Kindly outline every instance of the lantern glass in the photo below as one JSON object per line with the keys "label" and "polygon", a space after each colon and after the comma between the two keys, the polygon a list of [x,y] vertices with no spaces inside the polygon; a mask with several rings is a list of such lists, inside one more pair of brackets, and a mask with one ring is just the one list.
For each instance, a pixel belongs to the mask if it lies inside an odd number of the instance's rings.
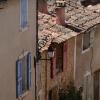
{"label": "lantern glass", "polygon": [[48,51],[48,56],[49,58],[53,58],[54,56],[54,52],[52,51]]}

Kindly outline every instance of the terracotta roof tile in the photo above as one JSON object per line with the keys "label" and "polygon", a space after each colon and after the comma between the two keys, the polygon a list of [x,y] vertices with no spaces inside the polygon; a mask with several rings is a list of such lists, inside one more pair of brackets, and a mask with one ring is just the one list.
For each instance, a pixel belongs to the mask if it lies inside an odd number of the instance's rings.
{"label": "terracotta roof tile", "polygon": [[[39,41],[38,39],[39,48],[40,52],[41,52],[48,49],[48,48],[52,41],[53,42],[60,43],[72,37],[77,35],[77,33],[71,30],[60,25],[58,25],[55,23],[56,17],[52,17],[52,16],[41,13],[39,13],[39,16],[42,16],[40,17],[42,18],[39,17],[38,22],[39,27],[38,30],[38,35]],[[46,24],[45,25],[45,20],[47,20]]]}
{"label": "terracotta roof tile", "polygon": [[[77,33],[71,30],[60,25],[57,25],[56,22],[56,17],[53,17],[49,15],[44,14],[39,12],[38,17],[38,26],[39,24],[38,32],[39,42],[38,40],[39,46],[40,53],[41,52],[47,49],[48,49],[48,48],[51,43],[51,42],[55,42],[60,43],[72,37],[77,35],[78,34],[80,33]],[[81,31],[85,31],[91,27],[99,23],[100,23],[100,14],[98,13],[94,13],[94,11],[93,10],[89,10],[80,5],[75,2],[72,1],[74,0],[66,0],[65,17],[66,15],[66,23],[71,26],[81,29]]]}
{"label": "terracotta roof tile", "polygon": [[66,6],[65,10],[66,9],[65,11],[66,15],[65,13],[66,19],[66,23],[73,26],[74,27],[78,27],[82,29],[82,31],[84,31],[93,26],[99,23],[100,23],[100,14],[96,13],[95,14],[92,10],[88,10],[88,9],[81,6],[77,7],[71,5],[70,6],[67,2]]}

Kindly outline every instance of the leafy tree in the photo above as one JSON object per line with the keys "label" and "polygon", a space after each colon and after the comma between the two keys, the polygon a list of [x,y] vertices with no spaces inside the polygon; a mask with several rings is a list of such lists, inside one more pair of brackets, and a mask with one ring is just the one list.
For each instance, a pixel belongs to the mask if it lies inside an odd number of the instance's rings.
{"label": "leafy tree", "polygon": [[82,96],[81,95],[82,91],[82,87],[79,88],[79,90],[77,90],[73,83],[70,83],[67,87],[67,89],[63,90],[60,91],[59,96],[59,100],[82,100]]}

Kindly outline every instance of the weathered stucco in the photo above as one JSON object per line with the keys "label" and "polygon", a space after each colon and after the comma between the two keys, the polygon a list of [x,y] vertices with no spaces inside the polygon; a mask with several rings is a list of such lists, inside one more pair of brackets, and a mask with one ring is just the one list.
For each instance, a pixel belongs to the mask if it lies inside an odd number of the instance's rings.
{"label": "weathered stucco", "polygon": [[[75,84],[77,87],[78,88],[82,86],[83,87],[87,87],[84,85],[85,79],[85,78],[90,72],[91,78],[91,80],[87,80],[91,82],[88,84],[90,84],[89,88],[88,92],[89,90],[89,96],[91,96],[87,98],[89,99],[89,98],[93,99],[93,76],[95,71],[100,70],[100,44],[99,46],[100,40],[100,33],[99,35],[100,31],[100,25],[99,25],[94,29],[96,30],[95,33],[94,39],[93,46],[89,48],[86,52],[82,52],[82,36],[83,34],[78,35],[77,37],[77,41],[76,46],[77,46],[76,51],[76,67],[75,71],[76,69],[75,74]],[[86,93],[83,91],[84,92],[83,95]]]}
{"label": "weathered stucco", "polygon": [[[54,75],[52,79],[50,76],[51,73],[50,68],[51,64],[50,60],[39,60],[41,61],[37,64],[40,64],[37,66],[41,65],[41,76],[38,77],[41,77],[41,81],[39,83],[37,86],[39,91],[38,91],[37,95],[39,92],[40,91],[42,91],[41,96],[42,94],[41,100],[46,98],[46,100],[48,100],[48,97],[49,91],[53,89],[54,92],[55,90],[55,96],[52,97],[57,97],[57,94],[56,94],[58,90],[57,88],[61,89],[62,88],[66,88],[66,86],[70,83],[68,82],[73,81],[73,74],[74,66],[73,68],[74,64],[74,57],[73,59],[74,51],[74,43],[75,39],[73,38],[69,39],[69,40],[64,42],[64,45],[65,43],[67,47],[66,58],[66,63],[62,63],[64,64],[63,68],[63,72],[61,72],[57,74],[56,71],[56,66],[53,66],[53,70],[54,74],[52,75]],[[42,58],[40,59],[50,59],[48,58],[47,57],[47,51],[45,51],[41,53]],[[39,85],[40,86],[39,84],[42,84],[41,85],[41,87],[39,90]],[[65,52],[64,55],[65,57]],[[56,99],[58,98],[53,98]]]}
{"label": "weathered stucco", "polygon": [[[28,28],[24,31],[20,30],[20,12],[20,0],[8,0],[6,6],[5,5],[4,9],[0,9],[0,100],[19,100],[17,99],[16,98],[16,61],[23,51],[28,51],[32,52],[33,56],[35,55],[35,42],[36,26],[35,28],[36,22],[35,22],[36,20],[36,0],[28,0],[29,2],[29,9],[28,14],[29,12],[28,20],[28,24],[29,24]],[[23,100],[34,100],[34,66],[32,68],[32,90],[28,92],[29,93],[25,96],[24,96]]]}

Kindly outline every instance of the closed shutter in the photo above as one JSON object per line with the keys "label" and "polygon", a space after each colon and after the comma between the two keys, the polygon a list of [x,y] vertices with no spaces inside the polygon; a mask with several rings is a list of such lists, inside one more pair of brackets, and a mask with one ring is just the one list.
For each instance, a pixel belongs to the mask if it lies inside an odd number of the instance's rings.
{"label": "closed shutter", "polygon": [[53,66],[53,59],[51,59],[51,63],[50,70],[50,77],[53,78],[53,69],[54,71]]}
{"label": "closed shutter", "polygon": [[17,60],[16,63],[16,97],[20,96],[22,93],[22,64],[20,60]]}
{"label": "closed shutter", "polygon": [[30,52],[27,56],[27,76],[28,80],[27,78],[28,83],[27,81],[28,85],[28,89],[30,90],[32,85],[32,76],[31,78],[32,70],[32,54]]}
{"label": "closed shutter", "polygon": [[94,100],[99,100],[99,73],[96,73],[94,76]]}
{"label": "closed shutter", "polygon": [[20,0],[20,10],[21,18],[20,16],[21,20],[20,18],[21,22],[21,28],[23,28],[27,27],[28,21],[28,0]]}
{"label": "closed shutter", "polygon": [[60,72],[64,71],[63,70],[63,43],[59,44],[58,44],[56,48],[56,63],[57,73]]}

